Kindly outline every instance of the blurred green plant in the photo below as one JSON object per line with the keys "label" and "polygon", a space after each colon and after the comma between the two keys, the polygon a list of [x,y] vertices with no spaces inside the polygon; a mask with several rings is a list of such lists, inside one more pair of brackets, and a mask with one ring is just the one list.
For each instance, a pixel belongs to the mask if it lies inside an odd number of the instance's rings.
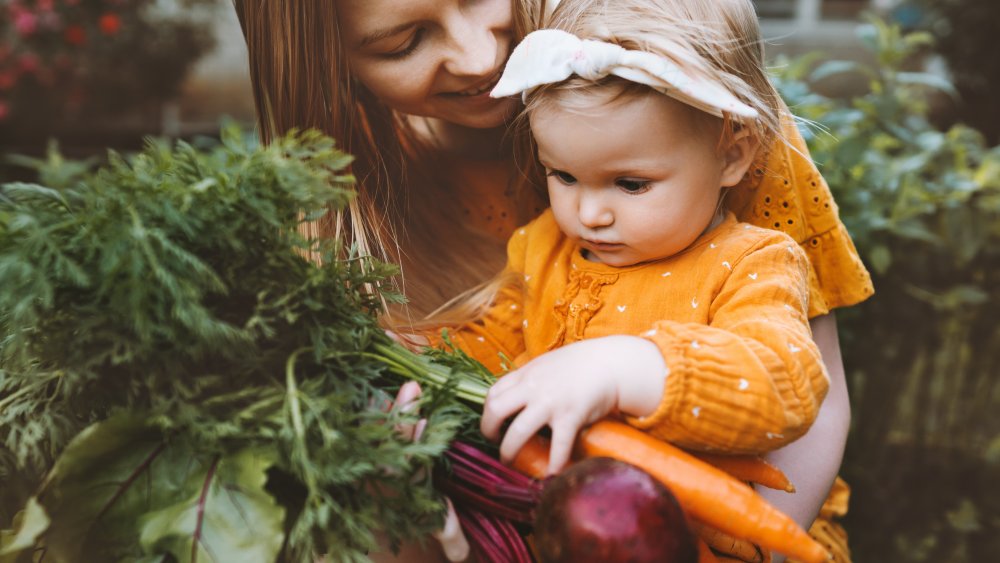
{"label": "blurred green plant", "polygon": [[176,95],[187,72],[195,61],[213,45],[209,24],[190,17],[194,10],[211,8],[217,0],[176,0],[176,9],[168,12],[166,3],[153,0],[6,0],[0,3],[0,133],[7,137],[44,137],[58,132],[67,120],[100,123],[108,117],[168,100]]}
{"label": "blurred green plant", "polygon": [[[875,18],[859,28],[859,40],[874,54],[875,66],[849,61],[829,61],[817,64],[817,56],[778,61],[776,81],[793,112],[815,123],[804,131],[811,151],[840,206],[841,215],[873,275],[876,297],[839,315],[853,408],[853,424],[844,471],[856,491],[849,522],[857,561],[958,561],[989,559],[1000,547],[1000,500],[995,483],[1000,474],[1000,380],[997,376],[1000,358],[1000,218],[1000,147],[988,147],[980,133],[962,124],[940,132],[928,121],[928,99],[939,90],[954,96],[955,90],[946,79],[929,73],[903,71],[904,66],[933,43],[930,33],[905,33]],[[867,93],[850,99],[834,99],[818,94],[810,84],[851,73],[867,79]]]}
{"label": "blurred green plant", "polygon": [[933,34],[938,39],[936,51],[944,57],[961,95],[961,101],[954,110],[956,119],[963,120],[976,127],[995,142],[1000,142],[1000,104],[996,104],[996,93],[1000,85],[1000,43],[996,42],[997,23],[1000,19],[1000,3],[995,0],[907,0],[902,9],[908,9],[921,17],[915,24]]}

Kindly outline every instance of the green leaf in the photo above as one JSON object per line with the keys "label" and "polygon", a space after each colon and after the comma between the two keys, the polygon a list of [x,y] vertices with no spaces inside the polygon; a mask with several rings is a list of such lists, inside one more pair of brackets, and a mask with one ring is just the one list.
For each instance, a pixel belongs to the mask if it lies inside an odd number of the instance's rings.
{"label": "green leaf", "polygon": [[987,446],[983,457],[987,462],[987,463],[995,465],[1000,464],[1000,435],[996,435]]}
{"label": "green leaf", "polygon": [[[52,469],[39,497],[52,521],[45,538],[47,556],[56,561],[106,560],[137,557],[170,551],[178,560],[193,561],[197,553],[226,561],[273,561],[283,541],[283,511],[263,489],[266,469],[273,464],[274,456],[248,451],[223,459],[198,454],[184,440],[168,440],[138,415],[120,415],[87,428],[69,444]],[[191,550],[196,538],[201,542],[197,552]],[[187,535],[187,549],[183,548],[182,533]]]}
{"label": "green leaf", "polygon": [[859,73],[873,79],[874,75],[869,68],[855,61],[839,60],[831,60],[823,63],[817,66],[809,76],[809,80],[814,82],[819,81],[830,76],[847,73]]}
{"label": "green leaf", "polygon": [[177,561],[184,563],[200,561],[275,561],[285,536],[283,532],[284,511],[264,488],[267,481],[267,470],[274,464],[275,458],[272,452],[248,449],[235,454],[213,460],[205,472],[192,473],[186,488],[189,494],[178,502],[146,515],[141,530],[140,540],[145,550],[150,553],[170,552]]}
{"label": "green leaf", "polygon": [[883,245],[878,245],[871,250],[869,257],[872,266],[875,271],[880,274],[885,274],[888,270],[892,262],[892,257],[890,249]]}
{"label": "green leaf", "polygon": [[970,533],[979,532],[983,529],[979,521],[977,508],[973,502],[967,498],[963,498],[957,508],[946,512],[947,519],[951,527],[958,532],[963,533]]}
{"label": "green leaf", "polygon": [[896,74],[896,79],[901,83],[905,84],[920,85],[934,88],[949,94],[952,98],[957,99],[961,96],[951,82],[945,78],[931,73],[915,72],[901,72]]}
{"label": "green leaf", "polygon": [[0,532],[0,563],[14,563],[22,553],[35,547],[39,537],[48,528],[50,521],[45,511],[35,498],[31,498],[23,510],[14,517],[14,529]]}

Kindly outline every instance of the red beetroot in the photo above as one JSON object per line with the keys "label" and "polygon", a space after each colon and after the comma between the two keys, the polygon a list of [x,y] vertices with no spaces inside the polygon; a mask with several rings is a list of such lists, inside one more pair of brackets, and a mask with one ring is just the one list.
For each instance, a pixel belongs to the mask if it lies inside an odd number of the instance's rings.
{"label": "red beetroot", "polygon": [[548,483],[544,489],[535,524],[536,545],[543,563],[608,563],[619,562],[696,563],[698,559],[696,542],[678,502],[667,488],[644,471],[632,465],[608,458],[588,458],[576,463]]}

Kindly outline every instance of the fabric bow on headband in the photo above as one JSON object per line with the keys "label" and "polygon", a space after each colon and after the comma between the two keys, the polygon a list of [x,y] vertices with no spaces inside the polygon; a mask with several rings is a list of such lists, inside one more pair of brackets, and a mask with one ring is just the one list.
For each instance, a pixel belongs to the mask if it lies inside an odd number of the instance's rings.
{"label": "fabric bow on headband", "polygon": [[600,41],[584,40],[561,30],[545,29],[529,33],[512,53],[499,81],[490,94],[495,98],[504,97],[520,93],[526,95],[539,86],[560,82],[575,74],[585,79],[596,80],[612,75],[649,86],[677,100],[719,117],[725,112],[739,118],[757,118],[758,112],[715,83],[688,74],[672,61],[655,54],[641,51],[627,50],[621,46]]}

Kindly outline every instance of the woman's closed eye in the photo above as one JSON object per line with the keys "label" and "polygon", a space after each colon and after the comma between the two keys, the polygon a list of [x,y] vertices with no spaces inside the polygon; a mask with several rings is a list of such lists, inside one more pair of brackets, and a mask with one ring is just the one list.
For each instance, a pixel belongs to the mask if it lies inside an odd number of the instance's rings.
{"label": "woman's closed eye", "polygon": [[572,185],[576,184],[577,180],[574,176],[570,175],[570,174],[560,170],[550,170],[547,174],[547,176],[554,177],[561,183],[565,185]]}
{"label": "woman's closed eye", "polygon": [[411,54],[418,48],[424,37],[425,28],[418,28],[400,44],[397,48],[381,54],[381,56],[388,59],[399,59],[404,58]]}
{"label": "woman's closed eye", "polygon": [[649,190],[652,183],[650,180],[626,178],[620,178],[615,180],[615,185],[624,191],[630,194],[638,194],[643,193]]}

